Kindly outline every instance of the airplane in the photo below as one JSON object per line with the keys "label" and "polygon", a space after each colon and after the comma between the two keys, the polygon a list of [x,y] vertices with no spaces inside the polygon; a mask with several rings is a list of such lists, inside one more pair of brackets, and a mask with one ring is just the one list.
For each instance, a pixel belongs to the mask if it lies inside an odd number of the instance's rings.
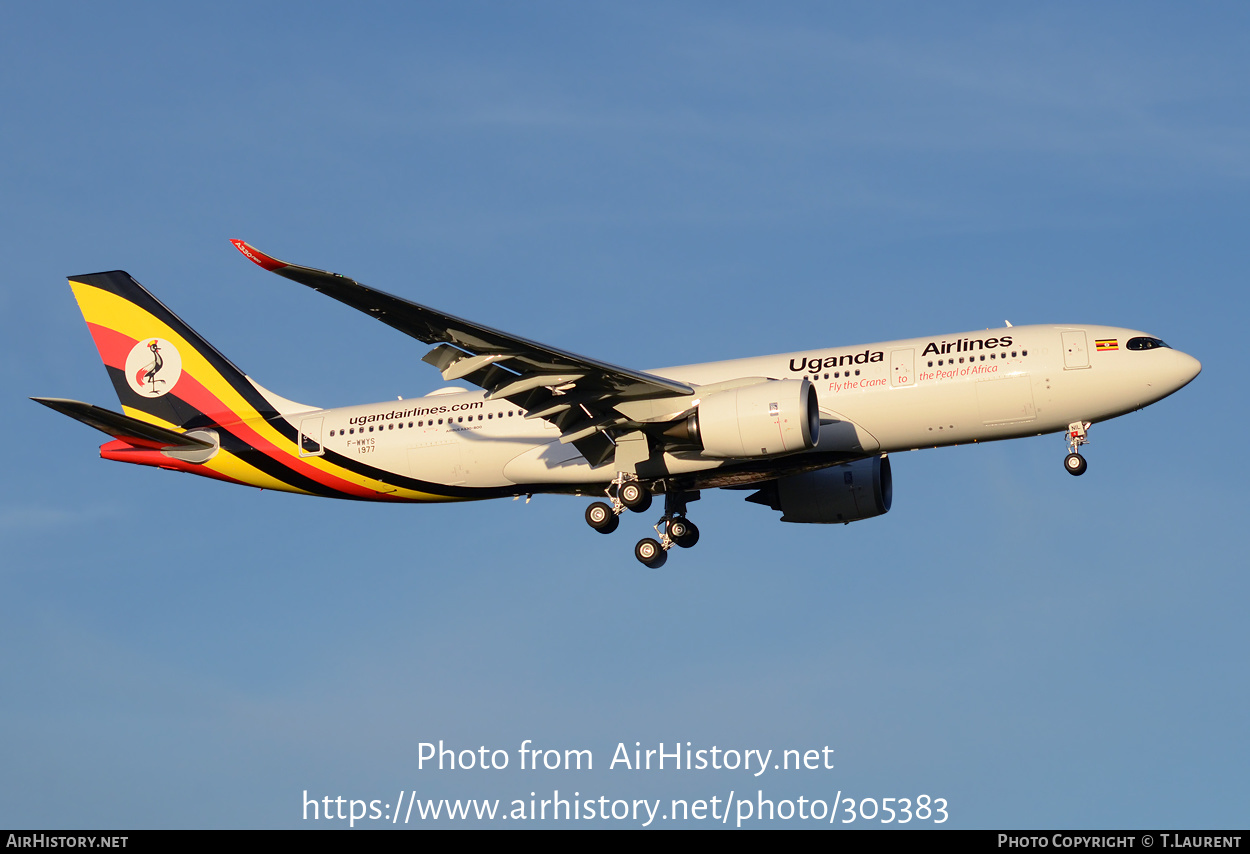
{"label": "airplane", "polygon": [[487,327],[372,289],[344,276],[277,260],[239,239],[232,244],[258,266],[336,299],[430,346],[424,358],[447,382],[464,381],[479,388],[444,387],[423,397],[331,409],[294,403],[249,378],[123,270],[70,277],[69,282],[121,403],[122,414],[73,399],[31,398],[113,437],[99,448],[102,458],[190,473],[254,487],[320,496],[389,502],[441,502],[553,493],[601,497],[586,508],[585,520],[604,535],[615,531],[625,510],[643,513],[659,495],[665,508],[652,536],[638,541],[634,556],[647,567],[662,567],[671,548],[695,546],[700,533],[686,511],[705,488],[751,490],[747,500],[781,512],[781,522],[848,523],[883,515],[893,504],[889,453],[1064,432],[1068,447],[1064,468],[1074,476],[1087,471],[1082,449],[1093,424],[1143,408],[1181,389],[1200,373],[1200,362],[1142,331],[1095,325],[1029,325],[639,371],[581,356]]}

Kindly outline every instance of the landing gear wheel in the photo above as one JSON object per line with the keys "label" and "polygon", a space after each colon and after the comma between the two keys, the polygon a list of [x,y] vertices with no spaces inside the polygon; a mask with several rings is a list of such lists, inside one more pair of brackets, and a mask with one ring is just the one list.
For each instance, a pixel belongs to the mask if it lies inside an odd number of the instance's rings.
{"label": "landing gear wheel", "polygon": [[635,549],[635,555],[638,560],[649,568],[658,568],[663,566],[667,558],[667,553],[657,540],[650,538],[644,538],[637,543]]}
{"label": "landing gear wheel", "polygon": [[1082,475],[1087,470],[1087,464],[1084,458],[1079,453],[1081,446],[1089,443],[1088,432],[1093,422],[1077,421],[1068,425],[1067,433],[1069,454],[1065,458],[1064,465],[1069,474],[1076,476]]}
{"label": "landing gear wheel", "polygon": [[1084,457],[1077,453],[1071,453],[1064,459],[1065,469],[1071,474],[1075,476],[1082,475],[1087,469],[1087,462]]}
{"label": "landing gear wheel", "polygon": [[677,546],[684,548],[690,548],[698,542],[699,536],[699,530],[693,523],[683,518],[678,518],[670,521],[668,525],[668,535]]}
{"label": "landing gear wheel", "polygon": [[585,513],[585,519],[592,528],[601,533],[608,534],[616,530],[619,524],[619,517],[613,512],[613,508],[605,502],[594,502],[587,509]]}
{"label": "landing gear wheel", "polygon": [[622,485],[619,489],[618,496],[621,503],[634,512],[645,512],[650,506],[652,502],[652,494],[642,484],[635,482],[629,482]]}

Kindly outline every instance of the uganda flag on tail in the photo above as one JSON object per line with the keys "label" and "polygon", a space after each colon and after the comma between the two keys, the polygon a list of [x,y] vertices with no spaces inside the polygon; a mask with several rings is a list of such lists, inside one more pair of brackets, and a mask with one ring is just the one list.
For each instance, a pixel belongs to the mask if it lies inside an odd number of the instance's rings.
{"label": "uganda flag on tail", "polygon": [[1095,339],[1096,352],[1113,351],[1118,350],[1118,339]]}

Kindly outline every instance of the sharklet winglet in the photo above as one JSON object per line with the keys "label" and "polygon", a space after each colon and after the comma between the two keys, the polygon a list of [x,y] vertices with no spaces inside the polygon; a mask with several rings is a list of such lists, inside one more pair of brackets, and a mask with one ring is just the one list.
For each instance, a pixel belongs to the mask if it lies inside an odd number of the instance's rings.
{"label": "sharklet winglet", "polygon": [[268,271],[275,271],[290,265],[269,256],[242,240],[238,239],[231,239],[231,243],[247,258]]}

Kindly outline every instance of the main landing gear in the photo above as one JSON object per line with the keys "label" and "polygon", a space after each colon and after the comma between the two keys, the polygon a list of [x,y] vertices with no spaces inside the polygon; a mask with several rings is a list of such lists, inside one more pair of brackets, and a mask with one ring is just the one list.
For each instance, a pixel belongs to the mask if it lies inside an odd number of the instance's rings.
{"label": "main landing gear", "polygon": [[[664,493],[665,513],[654,527],[659,539],[645,538],[637,543],[634,550],[635,556],[640,562],[651,568],[659,568],[666,562],[668,550],[674,545],[689,549],[699,541],[699,529],[685,516],[687,503],[698,499],[700,493],[671,490]],[[603,534],[613,533],[619,525],[620,516],[626,508],[638,512],[644,512],[651,506],[652,494],[648,486],[640,481],[621,475],[605,490],[611,502],[596,501],[587,508],[585,516],[588,525]]]}
{"label": "main landing gear", "polygon": [[596,501],[589,506],[585,513],[585,519],[592,528],[604,534],[612,533],[618,527],[620,514],[627,508],[637,512],[645,512],[652,504],[652,494],[646,486],[636,479],[626,479],[624,475],[619,475],[605,491],[611,503]]}
{"label": "main landing gear", "polygon": [[1087,463],[1085,459],[1079,452],[1081,446],[1090,442],[1087,437],[1088,429],[1092,426],[1091,422],[1078,422],[1071,423],[1067,430],[1069,453],[1065,458],[1064,465],[1069,474],[1076,476],[1082,475],[1087,469]]}
{"label": "main landing gear", "polygon": [[660,539],[645,538],[639,541],[635,548],[635,557],[645,565],[651,568],[658,568],[665,564],[668,550],[675,545],[685,549],[695,545],[699,539],[699,529],[685,516],[687,502],[698,499],[698,492],[691,493],[674,491],[665,493],[665,513],[654,527]]}

